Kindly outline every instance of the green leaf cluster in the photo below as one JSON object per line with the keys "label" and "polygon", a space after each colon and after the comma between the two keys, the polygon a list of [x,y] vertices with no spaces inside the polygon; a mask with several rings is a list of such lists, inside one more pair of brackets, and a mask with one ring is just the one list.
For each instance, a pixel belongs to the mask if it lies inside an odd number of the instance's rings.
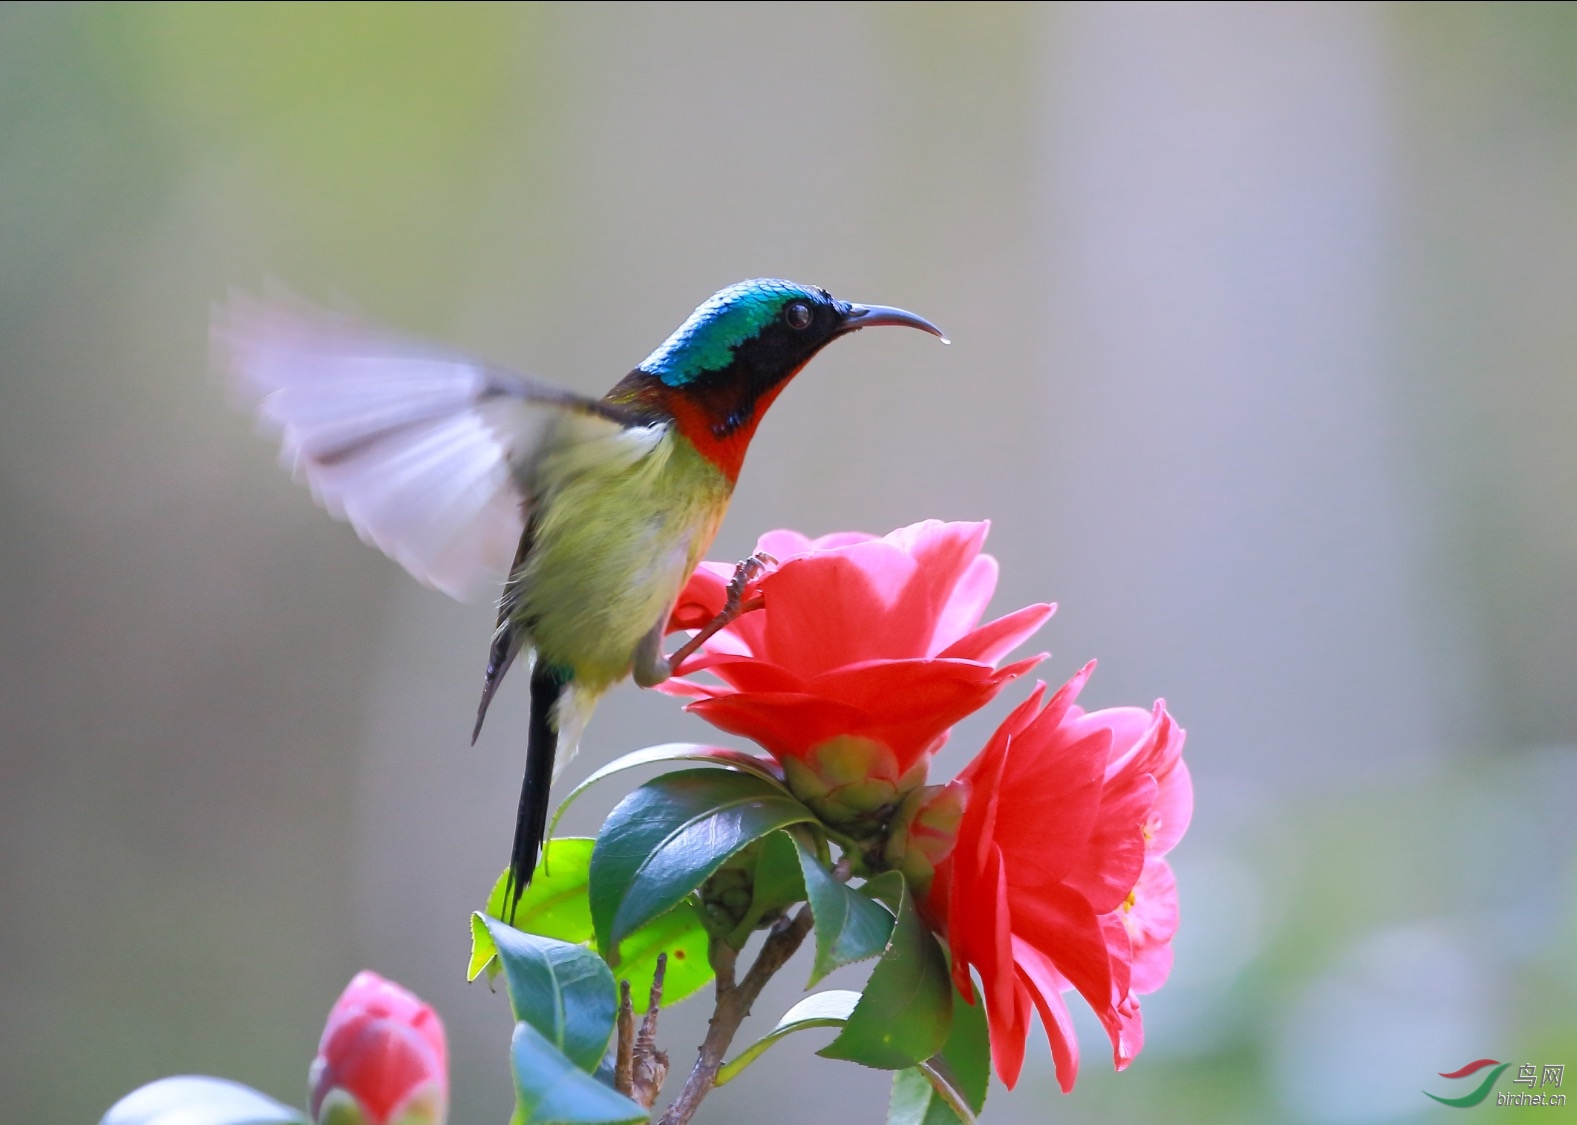
{"label": "green leaf cluster", "polygon": [[505,882],[501,876],[485,914],[474,919],[471,975],[503,972],[518,1021],[513,1049],[519,1106],[515,1122],[638,1120],[616,1116],[636,1106],[591,1077],[607,1046],[614,1021],[614,972],[631,980],[633,994],[645,1001],[658,953],[668,953],[664,1004],[689,996],[713,977],[710,958],[721,944],[740,950],[756,928],[787,925],[787,911],[803,901],[814,926],[814,956],[807,989],[845,965],[876,959],[863,991],[834,990],[812,994],[791,1008],[770,1032],[723,1065],[716,1081],[726,1084],[787,1034],[815,1028],[836,1028],[837,1034],[819,1054],[895,1072],[890,1121],[910,1125],[971,1122],[985,1100],[990,1054],[982,1007],[956,1002],[946,955],[923,923],[903,877],[891,871],[851,887],[847,862],[832,864],[828,832],[811,810],[788,791],[770,763],[734,752],[685,745],[640,751],[604,768],[571,794],[570,801],[597,779],[637,766],[672,760],[704,764],[665,774],[634,789],[610,813],[597,840],[551,839],[541,867],[516,909],[517,931],[501,923]]}
{"label": "green leaf cluster", "polygon": [[730,770],[699,768],[669,773],[635,790],[611,812],[597,840],[590,867],[590,907],[597,943],[613,965],[619,965],[621,944],[630,934],[688,898],[735,855],[767,835],[794,824],[813,822],[815,815],[785,790],[764,778]]}
{"label": "green leaf cluster", "polygon": [[646,1110],[593,1077],[608,1048],[615,1027],[616,993],[613,975],[603,960],[585,946],[516,930],[493,918],[482,919],[504,978],[517,1022],[511,1045],[511,1061],[516,1090],[516,1106],[511,1125],[609,1125],[647,1120]]}
{"label": "green leaf cluster", "polygon": [[[646,1010],[659,954],[667,954],[663,993],[664,1003],[671,1004],[687,998],[710,982],[713,976],[707,953],[709,937],[696,904],[685,900],[630,935],[622,944],[618,978],[630,980],[637,1012]],[[588,895],[589,870],[594,840],[570,837],[548,840],[540,867],[520,901],[515,914],[516,927],[524,931],[596,949]],[[484,971],[495,977],[500,969],[487,920],[500,918],[504,913],[507,873],[501,874],[488,899],[485,915],[472,915],[472,953],[467,979],[474,979]]]}

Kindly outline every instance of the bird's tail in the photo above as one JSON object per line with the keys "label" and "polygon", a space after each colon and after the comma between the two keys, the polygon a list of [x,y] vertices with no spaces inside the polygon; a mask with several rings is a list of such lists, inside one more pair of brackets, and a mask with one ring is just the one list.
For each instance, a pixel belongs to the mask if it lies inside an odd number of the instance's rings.
{"label": "bird's tail", "polygon": [[530,683],[530,709],[526,766],[517,814],[506,893],[507,911],[511,922],[520,898],[532,877],[541,851],[551,799],[550,794],[559,737],[556,715],[557,703],[568,686],[569,678],[564,672],[540,660],[533,668]]}
{"label": "bird's tail", "polygon": [[513,921],[514,912],[535,871],[544,841],[554,779],[578,748],[579,739],[596,696],[576,689],[570,672],[539,660],[532,669],[527,759],[519,805],[505,898],[508,921]]}

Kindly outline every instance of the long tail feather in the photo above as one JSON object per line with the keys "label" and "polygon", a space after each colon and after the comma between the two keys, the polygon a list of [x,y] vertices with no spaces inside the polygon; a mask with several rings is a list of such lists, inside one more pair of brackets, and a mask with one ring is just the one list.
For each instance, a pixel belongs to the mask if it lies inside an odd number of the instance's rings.
{"label": "long tail feather", "polygon": [[527,759],[517,816],[506,895],[508,920],[513,921],[514,911],[535,870],[542,848],[551,801],[550,793],[559,735],[556,707],[569,682],[568,674],[540,661],[532,672]]}

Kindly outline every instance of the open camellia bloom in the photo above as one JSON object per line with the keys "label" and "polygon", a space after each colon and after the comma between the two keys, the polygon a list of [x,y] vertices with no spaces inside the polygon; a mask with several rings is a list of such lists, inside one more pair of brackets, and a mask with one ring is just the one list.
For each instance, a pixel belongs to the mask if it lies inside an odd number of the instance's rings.
{"label": "open camellia bloom", "polygon": [[[927,521],[878,537],[853,532],[812,539],[788,530],[762,536],[757,549],[779,561],[749,584],[745,597],[761,599],[762,609],[745,614],[704,644],[683,671],[710,671],[721,683],[705,683],[686,676],[661,685],[663,690],[695,700],[687,708],[724,730],[753,739],[783,764],[791,786],[826,809],[842,802],[857,810],[884,804],[923,781],[925,766],[956,722],[986,704],[1008,682],[1044,659],[1038,655],[999,667],[995,663],[1030,636],[1053,612],[1052,605],[1033,605],[979,626],[998,579],[995,559],[980,553],[988,524]],[[708,562],[699,567],[678,600],[669,630],[701,628],[722,608],[734,566]]]}
{"label": "open camellia bloom", "polygon": [[352,980],[330,1012],[309,1077],[311,1114],[318,1125],[443,1125],[447,1115],[448,1095],[447,1048],[443,1026],[434,1010],[409,991],[371,971],[361,971]]}
{"label": "open camellia bloom", "polygon": [[[1060,1086],[1072,1090],[1079,1057],[1071,1019],[1061,993],[1076,988],[1100,1019],[1112,1042],[1116,1069],[1123,1069],[1140,1051],[1143,1032],[1137,996],[1163,984],[1172,962],[1169,942],[1177,926],[1176,885],[1162,856],[1185,832],[1192,809],[1191,782],[1180,756],[1185,736],[1159,701],[1151,712],[1136,707],[1085,712],[1074,703],[1094,664],[1086,666],[1042,707],[1045,685],[1006,719],[971,765],[931,801],[944,810],[943,823],[956,817],[956,835],[939,842],[935,830],[914,839],[935,868],[929,886],[921,888],[921,911],[950,947],[955,983],[965,998],[973,997],[970,972],[979,973],[996,1071],[1010,1088],[1020,1075],[1032,1007],[1046,1026]],[[944,815],[962,801],[962,817]]]}

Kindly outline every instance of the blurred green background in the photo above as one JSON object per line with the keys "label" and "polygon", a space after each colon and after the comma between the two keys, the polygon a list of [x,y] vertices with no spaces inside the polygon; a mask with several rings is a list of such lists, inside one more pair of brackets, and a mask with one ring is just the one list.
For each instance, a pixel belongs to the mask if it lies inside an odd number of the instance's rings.
{"label": "blurred green background", "polygon": [[[168,1072],[223,1073],[297,1102],[327,1005],[362,965],[404,981],[438,1006],[453,1036],[456,1125],[507,1118],[505,999],[463,982],[468,918],[506,858],[524,741],[524,685],[507,688],[479,747],[466,746],[492,618],[420,588],[294,488],[208,368],[209,303],[270,280],[575,387],[600,393],[717,287],[753,275],[784,275],[933,317],[956,342],[866,333],[817,360],[764,424],[713,557],[740,558],[766,528],[885,530],[926,517],[989,518],[1004,577],[995,609],[1055,598],[1046,675],[1059,681],[1097,655],[1092,704],[1167,702],[1191,734],[1197,817],[1175,859],[1184,910],[1172,983],[1146,1002],[1148,1046],[1119,1076],[1089,1020],[1078,1090],[1058,1096],[1041,1037],[1018,1090],[993,1094],[988,1121],[1451,1121],[1419,1091],[1462,1092],[1435,1074],[1477,1059],[1577,1065],[1577,18],[1573,5],[3,5],[0,27],[0,1118],[90,1123],[125,1090]],[[815,1058],[807,1034],[707,1102],[709,1122],[877,1121],[887,1077]],[[604,703],[569,777],[648,742],[708,735],[669,701],[627,686]],[[697,1000],[670,1013],[663,1038],[683,1072],[708,1014]],[[1002,708],[962,728],[939,764],[943,777],[976,749]],[[803,970],[790,968],[756,1010],[768,1022],[795,999]],[[619,794],[613,785],[575,813],[587,833]]]}

